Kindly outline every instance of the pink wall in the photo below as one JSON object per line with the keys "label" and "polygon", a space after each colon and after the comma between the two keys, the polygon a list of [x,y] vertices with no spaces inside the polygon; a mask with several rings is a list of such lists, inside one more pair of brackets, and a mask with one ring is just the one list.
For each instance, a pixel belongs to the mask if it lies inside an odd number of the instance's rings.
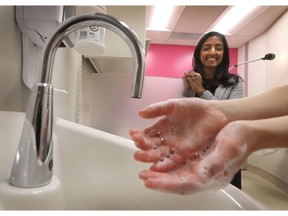
{"label": "pink wall", "polygon": [[[154,76],[176,78],[181,78],[184,72],[192,69],[192,59],[195,48],[195,46],[168,45],[155,44],[151,44],[148,51],[146,58],[146,76]],[[238,54],[238,49],[234,48],[230,48],[230,66],[237,64]],[[237,68],[235,68],[230,71],[232,73],[237,73]]]}

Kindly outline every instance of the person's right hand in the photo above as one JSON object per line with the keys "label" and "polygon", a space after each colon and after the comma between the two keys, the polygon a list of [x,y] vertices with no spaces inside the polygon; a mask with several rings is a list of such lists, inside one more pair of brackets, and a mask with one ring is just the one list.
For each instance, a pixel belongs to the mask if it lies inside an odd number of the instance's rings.
{"label": "person's right hand", "polygon": [[228,124],[220,131],[212,145],[209,154],[203,154],[201,158],[195,156],[197,155],[192,156],[183,163],[178,165],[175,169],[164,172],[149,170],[142,171],[139,175],[144,182],[146,187],[151,189],[168,192],[183,194],[188,194],[202,191],[213,190],[217,190],[223,188],[229,184],[236,172],[240,169],[242,164],[246,160],[249,153],[247,149],[247,136],[250,132],[249,128],[240,122],[234,122]]}

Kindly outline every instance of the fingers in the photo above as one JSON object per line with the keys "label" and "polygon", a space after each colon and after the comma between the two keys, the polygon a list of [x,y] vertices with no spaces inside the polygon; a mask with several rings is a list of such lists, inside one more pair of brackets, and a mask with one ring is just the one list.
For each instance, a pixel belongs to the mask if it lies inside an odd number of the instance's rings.
{"label": "fingers", "polygon": [[191,76],[187,76],[186,79],[188,81],[202,80],[200,79],[202,78],[200,74],[195,74]]}
{"label": "fingers", "polygon": [[[211,152],[200,160],[199,159],[195,160],[190,158],[183,163],[175,162],[177,160],[170,158],[156,162],[149,170],[142,171],[138,176],[144,181],[147,188],[163,191],[183,194],[194,193],[200,191],[220,189],[228,185],[235,174],[240,168],[243,161],[243,155],[245,155],[245,149],[232,146],[224,142],[226,140],[218,140],[224,145],[216,144],[217,147]],[[165,155],[163,154],[155,156],[155,160]],[[182,160],[181,156],[178,160]]]}
{"label": "fingers", "polygon": [[184,76],[182,76],[186,78],[197,77],[201,77],[200,73],[193,71],[189,71],[188,73],[184,73]]}
{"label": "fingers", "polygon": [[186,194],[199,191],[204,190],[204,186],[203,185],[196,176],[189,174],[191,175],[181,176],[173,175],[169,173],[162,173],[151,171],[145,170],[140,173],[139,176],[145,182],[145,186],[148,188],[161,191],[177,193],[182,194]]}
{"label": "fingers", "polygon": [[160,172],[164,172],[172,170],[183,163],[184,159],[182,156],[176,154],[172,156],[171,156],[165,152],[165,153],[163,152],[160,159],[157,160],[159,161],[155,161],[155,162],[150,168],[150,170]]}
{"label": "fingers", "polygon": [[175,151],[174,149],[167,146],[160,146],[155,148],[158,148],[156,149],[153,148],[148,150],[142,151],[136,151],[134,154],[134,159],[143,162],[151,162],[154,164],[149,168],[152,170],[160,172],[165,172],[171,170],[172,170],[176,167],[182,164],[185,159],[185,156]]}
{"label": "fingers", "polygon": [[185,72],[183,76],[183,78],[186,77],[190,76],[195,72],[193,71],[187,71],[189,72]]}
{"label": "fingers", "polygon": [[174,100],[177,100],[175,99],[171,99],[166,101],[160,102],[150,105],[147,107],[139,111],[138,113],[141,117],[146,118],[155,118],[160,116],[167,115],[173,112],[174,108]]}
{"label": "fingers", "polygon": [[165,118],[161,120],[150,126],[145,128],[143,132],[139,131],[140,130],[133,129],[129,130],[129,132],[130,136],[135,143],[137,147],[143,150],[147,150],[162,145],[166,142],[164,136],[163,138],[163,133],[164,135],[166,131],[165,122],[168,120]]}
{"label": "fingers", "polygon": [[143,150],[146,150],[151,149],[151,148],[153,145],[152,141],[150,139],[146,139],[143,135],[143,133],[135,129],[131,129],[130,131],[129,129],[129,133],[131,138],[134,142],[137,147]]}
{"label": "fingers", "polygon": [[[236,172],[220,172],[223,168],[224,163],[218,164],[214,166],[213,162],[208,164],[204,164],[200,162],[192,162],[187,164],[189,166],[185,165],[178,167],[172,171],[168,172],[160,172],[151,170],[145,170],[140,172],[139,176],[145,183],[146,187],[151,189],[169,192],[184,194],[195,193],[195,192],[211,190],[217,190],[224,187],[228,185],[231,180]],[[214,168],[220,168],[218,170]],[[212,160],[210,158],[208,161]]]}
{"label": "fingers", "polygon": [[162,150],[156,150],[158,151],[152,150],[149,150],[145,151],[136,151],[134,154],[134,158],[139,161],[146,162],[154,162],[158,161],[163,157],[164,157],[166,153],[165,152],[164,150],[160,151]]}
{"label": "fingers", "polygon": [[139,161],[153,163],[150,168],[150,170],[161,172],[165,172],[170,171],[178,167],[183,165],[187,159],[186,155],[179,152],[175,149],[171,147],[167,146],[160,146],[156,148],[158,149],[152,149],[144,151],[138,151],[134,153],[134,158]]}
{"label": "fingers", "polygon": [[182,78],[186,78],[189,74],[189,72],[185,73],[184,73],[182,77]]}
{"label": "fingers", "polygon": [[156,171],[164,172],[170,170],[174,169],[176,167],[180,164],[182,164],[186,157],[182,152],[178,152],[178,150],[173,147],[169,146],[168,141],[160,139],[162,137],[151,137],[147,138],[143,136],[143,133],[136,130],[130,130],[130,135],[135,144],[138,148],[143,151],[138,151],[134,153],[134,158],[139,161],[144,162],[152,162],[153,164],[150,169]]}

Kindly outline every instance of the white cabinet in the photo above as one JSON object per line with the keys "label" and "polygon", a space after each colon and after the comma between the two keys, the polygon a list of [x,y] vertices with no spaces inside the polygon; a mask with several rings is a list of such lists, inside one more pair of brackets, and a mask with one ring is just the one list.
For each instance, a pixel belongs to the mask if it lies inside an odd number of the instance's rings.
{"label": "white cabinet", "polygon": [[[118,35],[110,30],[106,29],[105,36],[105,50],[104,54],[94,58],[89,58],[94,67],[97,73],[103,73],[107,72],[112,73],[132,73],[132,67],[133,69],[132,60],[132,56],[129,48],[125,41]],[[146,6],[107,6],[107,14],[111,15],[127,24],[137,35],[144,49],[146,36],[145,30],[146,20]]]}

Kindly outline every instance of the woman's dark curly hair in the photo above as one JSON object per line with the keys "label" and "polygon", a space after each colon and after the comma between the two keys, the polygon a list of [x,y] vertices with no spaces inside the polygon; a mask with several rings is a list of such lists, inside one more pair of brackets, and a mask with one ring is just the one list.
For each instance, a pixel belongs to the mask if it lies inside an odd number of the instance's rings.
{"label": "woman's dark curly hair", "polygon": [[239,76],[228,72],[229,68],[230,61],[229,54],[229,50],[227,42],[225,36],[218,32],[212,31],[203,36],[197,45],[194,52],[192,63],[193,70],[201,74],[203,82],[203,88],[207,88],[208,83],[203,69],[203,65],[200,59],[200,55],[201,49],[205,41],[209,38],[213,36],[215,36],[219,37],[223,44],[223,49],[224,49],[222,62],[219,64],[214,75],[213,81],[213,85],[223,85],[224,87],[228,87],[232,85],[237,84],[239,81]]}

